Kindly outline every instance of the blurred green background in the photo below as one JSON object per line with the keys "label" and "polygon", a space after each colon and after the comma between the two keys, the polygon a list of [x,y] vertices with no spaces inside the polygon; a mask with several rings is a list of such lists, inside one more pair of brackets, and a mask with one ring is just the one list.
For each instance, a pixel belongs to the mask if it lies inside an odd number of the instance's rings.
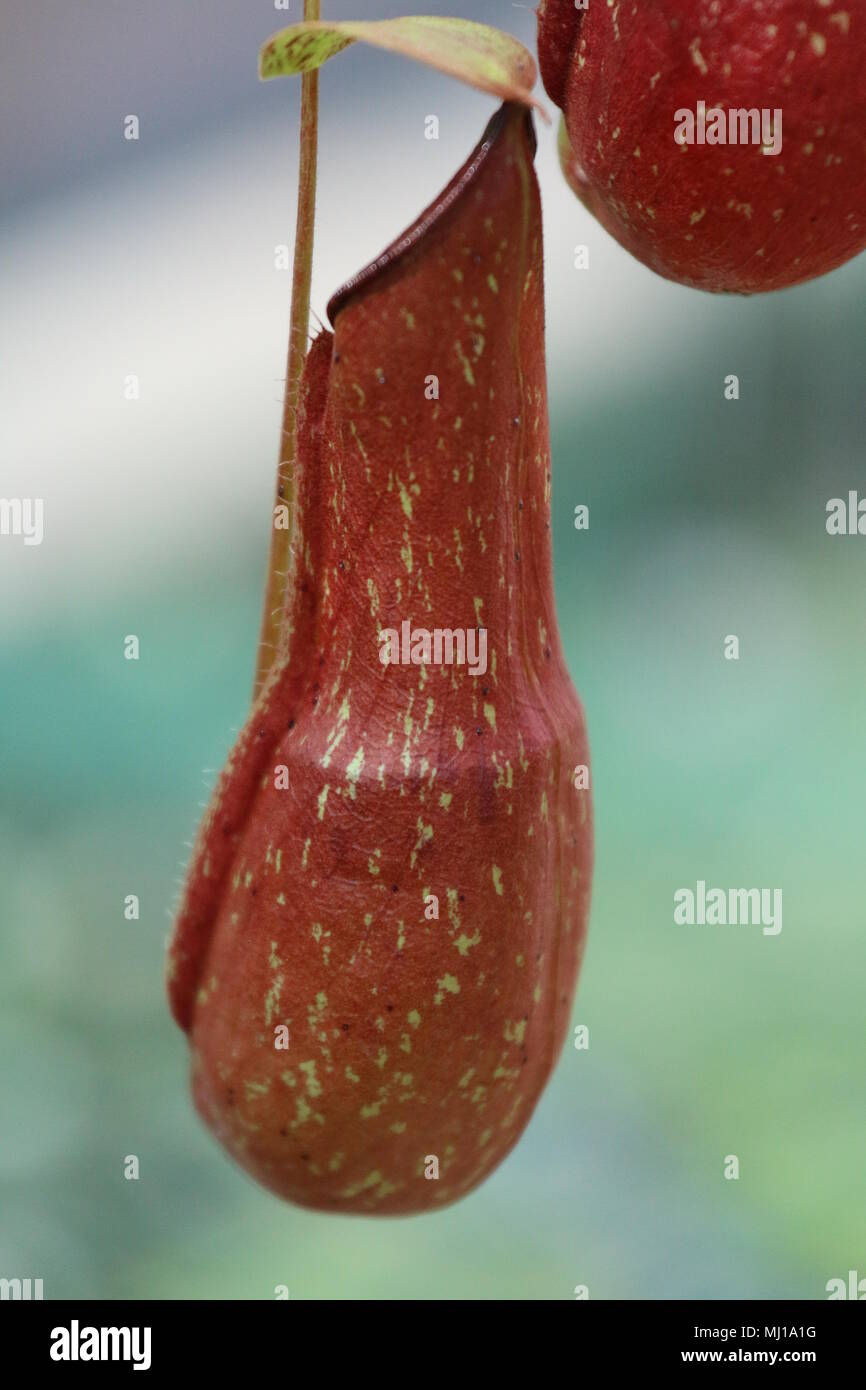
{"label": "blurred green background", "polygon": [[[866,259],[812,285],[761,300],[713,299],[665,284],[622,254],[561,187],[550,132],[542,130],[539,163],[547,220],[556,579],[563,639],[590,724],[598,840],[592,928],[573,1021],[590,1027],[589,1051],[567,1050],[519,1147],[481,1190],[437,1216],[381,1221],[320,1216],[283,1206],[237,1171],[197,1122],[186,1089],[186,1044],[166,1013],[161,969],[170,913],[205,794],[246,713],[260,613],[289,291],[272,249],[291,237],[298,93],[288,84],[257,85],[254,52],[285,16],[261,6],[96,4],[80,30],[61,4],[39,3],[6,25],[0,75],[8,241],[1,313],[13,349],[3,379],[0,494],[45,497],[45,543],[0,540],[0,1057],[0,1277],[43,1277],[46,1297],[271,1298],[280,1283],[296,1298],[570,1298],[579,1283],[595,1298],[824,1297],[827,1279],[866,1269],[864,1034],[866,540],[825,534],[826,501],[863,487]],[[316,304],[410,220],[466,156],[492,104],[410,65],[357,50],[325,72]],[[782,887],[785,925],[777,938],[752,927],[674,927],[673,892],[701,878],[717,886]],[[531,13],[493,3],[423,6],[502,24],[534,43]],[[45,75],[37,58],[49,36],[69,58],[62,72]],[[133,151],[118,136],[125,113],[141,113],[142,141]],[[442,137],[434,149],[422,139],[425,114],[442,113]],[[142,400],[122,400],[125,373],[141,374]],[[125,634],[140,636],[141,661],[122,660]],[[141,920],[123,920],[126,894],[140,894]],[[590,271],[573,269],[575,244],[590,245]],[[124,1155],[139,1155],[141,1180],[123,1179]],[[740,661],[723,660],[725,635],[740,636]],[[590,506],[590,531],[573,530],[576,504]],[[740,401],[723,399],[726,374],[740,376]],[[724,1180],[727,1154],[739,1156],[740,1180]]]}

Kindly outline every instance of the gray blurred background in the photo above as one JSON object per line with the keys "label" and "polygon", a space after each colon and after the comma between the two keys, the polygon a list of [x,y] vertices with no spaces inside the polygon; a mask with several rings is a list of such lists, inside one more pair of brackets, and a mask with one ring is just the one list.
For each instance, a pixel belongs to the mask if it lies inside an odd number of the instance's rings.
{"label": "gray blurred background", "polygon": [[[625,256],[574,200],[558,175],[554,130],[541,127],[538,166],[545,206],[557,592],[565,647],[590,720],[598,828],[598,864],[591,935],[573,1022],[590,1026],[589,1052],[567,1051],[519,1148],[477,1194],[437,1216],[379,1222],[319,1216],[283,1206],[241,1176],[198,1124],[186,1092],[186,1048],[163,1003],[162,958],[170,911],[203,798],[246,712],[258,632],[281,404],[291,274],[274,269],[274,247],[293,240],[299,86],[256,79],[258,45],[301,9],[201,0],[0,2],[0,196],[2,204],[0,496],[45,499],[44,544],[0,538],[0,1276],[43,1277],[46,1297],[267,1298],[283,1283],[295,1298],[569,1298],[584,1283],[593,1298],[823,1297],[827,1279],[866,1269],[863,798],[866,539],[826,536],[826,500],[866,486],[864,458],[865,259],[798,290],[756,300],[712,298],[668,284]],[[419,213],[469,153],[495,103],[415,65],[356,46],[324,68],[315,309],[323,319],[329,294]],[[784,929],[674,927],[673,892],[702,878],[715,885],[782,887]],[[413,8],[498,23],[535,48],[534,14],[523,5],[431,2]],[[388,17],[413,6],[323,0],[328,17]],[[125,894],[141,895],[141,921],[124,921]],[[140,636],[141,661],[122,660],[125,634]],[[722,660],[726,634],[740,636],[740,662]],[[123,1180],[123,1157],[140,1156],[141,1181]],[[741,400],[723,400],[726,374],[740,375]],[[573,530],[576,504],[590,505],[590,531]],[[140,376],[141,400],[123,400],[126,374]],[[440,116],[440,141],[424,140],[424,116]],[[127,114],[140,117],[140,141],[122,139]],[[575,245],[590,247],[590,271],[574,270]],[[724,1181],[727,1154],[739,1156],[740,1180]]]}

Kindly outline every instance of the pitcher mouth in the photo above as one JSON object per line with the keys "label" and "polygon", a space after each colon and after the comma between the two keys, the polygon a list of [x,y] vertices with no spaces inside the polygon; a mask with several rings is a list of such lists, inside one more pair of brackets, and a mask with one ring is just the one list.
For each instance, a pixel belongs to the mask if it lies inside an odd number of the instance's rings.
{"label": "pitcher mouth", "polygon": [[354,275],[335,292],[327,306],[327,314],[333,328],[336,316],[352,296],[365,289],[384,272],[412,252],[422,238],[445,219],[467,189],[475,180],[489,155],[503,135],[511,119],[524,119],[533,160],[537,149],[537,139],[531,111],[517,103],[505,102],[493,116],[474,150],[443,191],[425,211],[375,259]]}

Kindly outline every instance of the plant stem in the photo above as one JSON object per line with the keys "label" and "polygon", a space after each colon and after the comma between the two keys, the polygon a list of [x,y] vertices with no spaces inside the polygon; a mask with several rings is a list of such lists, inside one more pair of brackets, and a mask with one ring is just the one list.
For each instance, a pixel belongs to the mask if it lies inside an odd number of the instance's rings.
{"label": "plant stem", "polygon": [[[308,344],[316,194],[318,127],[318,70],[302,75],[299,177],[290,327],[280,453],[277,477],[275,505],[288,507],[289,526],[277,529],[273,512],[270,554],[254,693],[258,695],[276,657],[287,607],[293,567],[294,507],[294,471],[297,444],[296,431],[300,381]],[[320,20],[320,0],[304,0],[304,20]]]}

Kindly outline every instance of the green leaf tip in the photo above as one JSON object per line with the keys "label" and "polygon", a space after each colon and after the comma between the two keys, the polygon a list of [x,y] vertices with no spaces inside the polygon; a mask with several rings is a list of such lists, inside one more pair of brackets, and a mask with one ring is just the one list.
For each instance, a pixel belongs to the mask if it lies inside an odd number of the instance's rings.
{"label": "green leaf tip", "polygon": [[547,122],[548,114],[531,93],[537,79],[536,63],[529,50],[514,37],[495,28],[466,19],[431,16],[411,16],[388,20],[335,22],[303,21],[278,31],[263,45],[259,57],[259,75],[263,80],[313,71],[348,46],[358,41],[411,58],[499,98],[536,108]]}

